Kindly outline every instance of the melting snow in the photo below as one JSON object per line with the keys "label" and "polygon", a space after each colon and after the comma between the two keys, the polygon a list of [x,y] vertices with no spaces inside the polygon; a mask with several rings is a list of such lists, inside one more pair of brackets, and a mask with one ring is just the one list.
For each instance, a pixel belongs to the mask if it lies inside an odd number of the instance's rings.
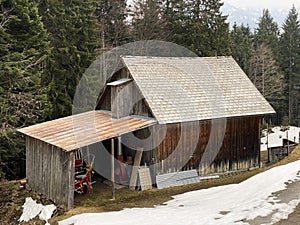
{"label": "melting snow", "polygon": [[27,222],[32,219],[36,217],[41,211],[43,207],[43,205],[42,204],[38,204],[31,198],[26,198],[25,202],[22,207],[23,207],[23,213],[19,219],[20,222]]}
{"label": "melting snow", "polygon": [[[268,135],[268,139],[266,136],[266,130],[263,131],[264,137],[261,138],[261,151],[263,151],[267,150],[267,147],[273,148],[274,147],[279,147],[283,146],[283,139],[287,139],[292,142],[297,143],[299,143],[300,141],[300,129],[299,127],[289,126],[286,131],[282,131],[282,128],[277,126],[277,127],[272,128],[272,132],[274,132]],[[268,146],[267,144],[268,141]]]}
{"label": "melting snow", "polygon": [[19,222],[27,222],[32,219],[39,215],[39,218],[46,221],[46,225],[48,225],[48,219],[50,219],[53,213],[56,208],[56,206],[52,204],[50,205],[44,206],[41,204],[37,204],[35,200],[34,201],[31,197],[27,197],[22,207],[23,207],[23,213],[19,219]]}
{"label": "melting snow", "polygon": [[59,222],[59,225],[71,225],[69,224],[79,225],[84,224],[95,225],[99,224],[104,225],[130,225],[134,224],[147,225],[158,225],[162,224],[169,225],[203,225],[226,225],[230,224],[239,225],[244,225],[249,224],[249,220],[259,217],[271,216],[270,224],[285,218],[290,214],[299,203],[300,199],[294,199],[286,203],[281,202],[273,193],[283,190],[287,188],[286,183],[296,182],[300,180],[298,173],[300,169],[300,161],[296,162],[274,168],[259,174],[239,184],[233,184],[195,191],[175,196],[173,200],[167,202],[165,206],[157,206],[153,208],[141,208],[125,209],[118,212],[94,213],[77,215]]}

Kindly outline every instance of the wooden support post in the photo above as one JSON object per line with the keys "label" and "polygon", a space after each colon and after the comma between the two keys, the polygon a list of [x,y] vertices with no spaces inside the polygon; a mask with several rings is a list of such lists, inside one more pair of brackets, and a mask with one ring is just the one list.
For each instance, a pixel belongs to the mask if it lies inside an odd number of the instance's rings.
{"label": "wooden support post", "polygon": [[134,164],[132,170],[129,186],[129,187],[131,190],[135,190],[136,185],[137,181],[138,171],[141,161],[142,158],[143,148],[138,148],[136,152],[134,160]]}
{"label": "wooden support post", "polygon": [[122,145],[121,136],[119,136],[118,139],[118,148],[117,159],[122,162],[123,162],[122,151]]}
{"label": "wooden support post", "polygon": [[258,137],[257,139],[259,151],[258,158],[258,165],[260,169],[262,167],[261,158],[261,146],[260,148],[261,144],[260,146],[261,140],[260,132],[261,124],[261,119],[257,120],[259,121],[258,124],[258,132],[257,130]]}
{"label": "wooden support post", "polygon": [[115,178],[114,163],[115,158],[114,157],[114,138],[112,138],[111,141],[111,174],[112,190],[112,200],[115,200]]}
{"label": "wooden support post", "polygon": [[[91,161],[90,154],[90,150],[89,146],[85,147],[87,148],[87,161],[89,162],[87,162],[91,169],[92,169],[92,165],[93,166]],[[89,177],[88,178],[90,185],[89,194],[91,190],[92,193],[93,192],[92,183],[92,170],[91,173]]]}
{"label": "wooden support post", "polygon": [[91,165],[90,154],[89,146],[86,147],[87,151],[87,156],[88,164]]}
{"label": "wooden support post", "polygon": [[68,193],[67,204],[67,208],[70,209],[74,207],[74,179],[75,167],[74,169],[75,163],[75,153],[73,152],[71,152],[69,157],[68,166],[68,178],[69,184]]}
{"label": "wooden support post", "polygon": [[269,140],[268,129],[269,129],[268,124],[267,122],[267,150],[268,158],[268,162],[269,164],[271,160],[269,146],[269,142],[268,144]]}
{"label": "wooden support post", "polygon": [[289,143],[288,130],[286,131],[287,145],[287,155],[288,157],[289,153],[290,148]]}

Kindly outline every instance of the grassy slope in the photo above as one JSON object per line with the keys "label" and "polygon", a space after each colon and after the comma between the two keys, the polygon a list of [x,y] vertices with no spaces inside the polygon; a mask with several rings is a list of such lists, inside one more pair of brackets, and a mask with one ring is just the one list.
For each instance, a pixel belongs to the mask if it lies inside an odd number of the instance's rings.
{"label": "grassy slope", "polygon": [[[188,185],[184,186],[169,188],[161,190],[154,189],[146,191],[131,191],[127,188],[116,190],[116,200],[111,201],[111,188],[98,182],[96,184],[93,194],[80,195],[75,197],[75,208],[65,213],[61,208],[55,212],[54,217],[50,220],[51,224],[55,224],[58,221],[73,215],[81,213],[113,211],[120,210],[124,208],[139,207],[150,207],[161,204],[171,199],[175,195],[190,191],[202,189],[217,186],[241,182],[250,177],[256,174],[264,171],[272,167],[288,163],[296,160],[300,160],[300,145],[290,154],[290,155],[274,165],[242,173],[228,177],[223,177],[218,179],[203,181],[197,184]],[[10,224],[8,225],[18,224],[18,219],[22,213],[22,207],[26,197],[31,197],[39,203],[47,204],[51,204],[51,202],[32,191],[28,190],[20,189],[18,181],[2,182],[0,180],[0,224],[3,225]],[[21,223],[24,224],[31,224],[42,225],[46,223],[37,219],[31,221],[28,223]],[[101,185],[101,187],[97,189],[97,185]]]}
{"label": "grassy slope", "polygon": [[109,187],[105,187],[100,190],[95,189],[93,194],[82,195],[76,197],[75,208],[67,212],[61,216],[55,217],[50,221],[54,222],[76,214],[87,212],[95,212],[116,211],[124,208],[141,207],[151,207],[154,205],[158,205],[172,199],[172,196],[175,195],[190,191],[208,188],[216,186],[235,183],[239,183],[259,173],[274,167],[292,162],[300,159],[300,144],[288,157],[287,157],[275,164],[265,167],[242,173],[228,177],[222,177],[218,179],[208,180],[195,184],[183,186],[164,189],[160,190],[154,189],[146,191],[130,191],[128,188],[116,190],[116,200],[110,200],[111,196],[111,192]]}

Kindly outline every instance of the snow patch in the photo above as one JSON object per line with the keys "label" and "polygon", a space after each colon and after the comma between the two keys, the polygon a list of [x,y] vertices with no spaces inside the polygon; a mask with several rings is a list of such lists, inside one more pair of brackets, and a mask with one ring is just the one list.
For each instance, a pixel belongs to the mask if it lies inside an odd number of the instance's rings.
{"label": "snow patch", "polygon": [[299,127],[289,126],[289,128],[288,126],[284,132],[282,127],[276,127],[272,128],[272,133],[269,134],[267,138],[267,131],[265,130],[264,129],[262,133],[265,136],[261,138],[261,151],[266,151],[268,147],[271,148],[278,147],[282,147],[283,145],[283,139],[288,140],[292,142],[297,144],[300,143],[300,129]]}
{"label": "snow patch", "polygon": [[49,225],[48,221],[51,217],[53,213],[56,208],[56,206],[52,204],[50,205],[43,206],[42,204],[37,204],[35,199],[34,201],[31,197],[30,197],[27,197],[22,207],[23,207],[23,212],[21,216],[18,221],[21,222],[27,222],[32,219],[39,215],[39,219],[42,220],[46,221],[46,225]]}
{"label": "snow patch", "polygon": [[50,205],[48,205],[44,206],[44,207],[39,215],[39,219],[42,220],[46,221],[46,225],[51,225],[48,222],[48,221],[51,217],[53,213],[56,208],[56,206],[52,204]]}
{"label": "snow patch", "polygon": [[291,214],[300,202],[300,201],[298,198],[297,200],[293,200],[288,203],[284,203],[280,204],[277,205],[277,212],[273,214],[270,225],[278,222],[283,219],[287,219],[289,215],[290,214]]}
{"label": "snow patch", "polygon": [[37,204],[35,200],[34,200],[30,197],[31,198],[26,198],[25,202],[22,207],[23,207],[23,213],[19,219],[19,222],[27,222],[32,219],[36,217],[40,213],[43,208],[43,205],[41,204]]}
{"label": "snow patch", "polygon": [[158,225],[162,224],[169,225],[180,225],[184,224],[189,225],[195,224],[200,225],[226,225],[230,224],[235,225],[245,225],[250,223],[246,222],[252,220],[258,217],[265,217],[270,216],[271,220],[269,224],[273,224],[278,221],[287,217],[300,202],[300,196],[286,203],[282,203],[273,193],[287,189],[287,183],[291,181],[295,182],[300,180],[298,174],[300,167],[300,160],[296,162],[274,168],[259,174],[239,184],[233,184],[195,191],[190,192],[175,196],[173,200],[169,201],[163,206],[157,206],[153,208],[139,208],[127,209],[117,212],[83,214],[74,216],[59,222],[59,225],[71,225],[69,224],[79,225],[84,224],[95,225],[99,224],[104,225],[130,225],[134,224],[147,225]]}

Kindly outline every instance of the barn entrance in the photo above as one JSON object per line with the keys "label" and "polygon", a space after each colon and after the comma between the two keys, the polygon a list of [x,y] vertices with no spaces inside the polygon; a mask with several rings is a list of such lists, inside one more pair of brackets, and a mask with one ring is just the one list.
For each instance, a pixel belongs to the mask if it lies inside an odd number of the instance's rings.
{"label": "barn entrance", "polygon": [[[85,165],[92,163],[93,173],[95,175],[103,181],[110,180],[114,179],[116,183],[121,184],[127,185],[129,183],[128,176],[128,172],[126,166],[130,163],[128,159],[131,158],[127,154],[126,148],[122,144],[119,138],[112,138],[96,143],[89,146],[78,149],[76,156],[78,163],[78,168],[83,160]],[[77,170],[75,165],[75,171]]]}
{"label": "barn entrance", "polygon": [[[135,159],[137,156],[139,159],[137,163],[139,167],[143,161],[147,166],[152,159],[151,155],[152,151],[148,151],[138,154],[138,152],[144,148],[140,144],[144,142],[133,144],[128,144],[128,141],[135,142],[131,138],[135,138],[142,139],[149,136],[149,127],[126,133],[120,136],[107,139],[79,149],[77,151],[75,162],[80,162],[76,167],[75,163],[75,184],[79,183],[77,177],[78,170],[77,168],[82,166],[82,164],[87,165],[92,164],[93,174],[90,174],[89,171],[84,168],[83,174],[90,176],[89,178],[83,177],[86,181],[85,185],[85,189],[82,188],[76,191],[78,187],[75,185],[75,191],[80,194],[95,191],[95,188],[107,189],[107,187],[103,187],[103,183],[110,186],[115,185],[112,189],[112,191],[117,187],[130,187],[134,189],[130,183]],[[95,193],[99,193],[98,189]],[[84,164],[82,161],[84,158]]]}

